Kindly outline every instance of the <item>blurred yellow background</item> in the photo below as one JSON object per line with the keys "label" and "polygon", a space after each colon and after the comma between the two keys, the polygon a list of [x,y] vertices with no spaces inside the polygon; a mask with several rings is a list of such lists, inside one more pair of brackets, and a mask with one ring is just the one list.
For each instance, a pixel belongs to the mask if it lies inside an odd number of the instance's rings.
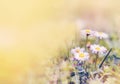
{"label": "blurred yellow background", "polygon": [[29,84],[27,75],[31,72],[40,74],[43,73],[45,65],[50,58],[52,57],[54,52],[57,52],[58,48],[64,44],[65,40],[72,36],[73,30],[72,32],[74,24],[69,24],[69,23],[65,21],[61,21],[57,20],[56,15],[59,15],[59,10],[57,10],[54,6],[65,4],[61,1],[53,0],[0,0],[0,12],[1,10],[0,17],[0,84]]}
{"label": "blurred yellow background", "polygon": [[[44,68],[47,63],[50,58],[56,54],[59,47],[64,46],[66,40],[73,38],[75,30],[76,25],[75,27],[74,19],[78,17],[79,16],[79,12],[92,9],[103,10],[103,9],[107,10],[110,14],[119,16],[120,1],[118,0],[112,1],[114,0],[0,0],[0,84],[31,84],[25,81],[29,80],[27,78],[27,74],[30,72],[38,73],[39,74],[44,73]],[[120,19],[116,20],[120,22]]]}

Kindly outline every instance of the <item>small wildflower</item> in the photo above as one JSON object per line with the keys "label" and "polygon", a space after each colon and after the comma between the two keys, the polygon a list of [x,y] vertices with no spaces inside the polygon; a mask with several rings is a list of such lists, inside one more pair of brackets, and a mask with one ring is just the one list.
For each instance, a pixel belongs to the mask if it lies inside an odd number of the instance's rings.
{"label": "small wildflower", "polygon": [[88,60],[89,58],[89,53],[85,52],[79,52],[81,53],[76,53],[74,57],[75,57],[75,59],[82,61]]}
{"label": "small wildflower", "polygon": [[84,36],[88,36],[93,35],[93,31],[89,29],[85,29],[87,30],[82,30],[81,32]]}
{"label": "small wildflower", "polygon": [[77,47],[71,50],[71,54],[76,55],[74,54],[82,52],[86,49],[83,48]]}
{"label": "small wildflower", "polygon": [[108,37],[109,36],[105,33],[101,32],[96,32],[95,31],[94,36],[100,39],[107,39]]}
{"label": "small wildflower", "polygon": [[99,54],[103,54],[107,52],[107,49],[103,46],[97,45],[95,44],[90,46],[90,51],[91,49],[92,53]]}

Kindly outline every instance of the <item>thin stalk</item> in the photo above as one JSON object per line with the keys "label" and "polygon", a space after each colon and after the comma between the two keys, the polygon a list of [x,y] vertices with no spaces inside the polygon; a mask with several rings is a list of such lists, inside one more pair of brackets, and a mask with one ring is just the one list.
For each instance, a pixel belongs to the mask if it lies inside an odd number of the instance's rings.
{"label": "thin stalk", "polygon": [[103,64],[109,55],[112,50],[112,48],[111,48],[108,53],[107,53],[105,57],[99,66],[99,68],[101,68]]}
{"label": "thin stalk", "polygon": [[87,45],[86,47],[88,40],[88,35],[86,35],[85,47],[85,51],[87,49]]}
{"label": "thin stalk", "polygon": [[96,55],[95,62],[95,69],[97,69],[97,65],[98,57],[99,57],[97,53]]}

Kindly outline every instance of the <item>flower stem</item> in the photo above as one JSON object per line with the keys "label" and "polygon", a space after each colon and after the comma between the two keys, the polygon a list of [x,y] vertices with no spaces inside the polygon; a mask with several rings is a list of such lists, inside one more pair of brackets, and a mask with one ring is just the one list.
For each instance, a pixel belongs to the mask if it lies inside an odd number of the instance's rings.
{"label": "flower stem", "polygon": [[88,35],[86,35],[85,47],[85,51],[87,49],[87,45],[86,47],[88,40]]}
{"label": "flower stem", "polygon": [[97,69],[97,66],[98,54],[96,54],[95,63],[95,69]]}

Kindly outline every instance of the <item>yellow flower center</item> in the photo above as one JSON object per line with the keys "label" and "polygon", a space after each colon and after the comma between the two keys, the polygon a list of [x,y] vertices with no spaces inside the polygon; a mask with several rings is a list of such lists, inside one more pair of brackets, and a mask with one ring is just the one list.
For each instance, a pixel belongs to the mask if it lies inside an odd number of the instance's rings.
{"label": "yellow flower center", "polygon": [[80,53],[79,57],[82,58],[85,56],[84,53]]}
{"label": "yellow flower center", "polygon": [[104,32],[99,32],[100,35],[104,34],[102,33]]}
{"label": "yellow flower center", "polygon": [[81,51],[78,49],[76,49],[76,52],[79,53]]}
{"label": "yellow flower center", "polygon": [[98,51],[100,51],[100,47],[98,47],[94,48]]}
{"label": "yellow flower center", "polygon": [[90,33],[92,31],[90,30],[86,30],[86,33]]}

